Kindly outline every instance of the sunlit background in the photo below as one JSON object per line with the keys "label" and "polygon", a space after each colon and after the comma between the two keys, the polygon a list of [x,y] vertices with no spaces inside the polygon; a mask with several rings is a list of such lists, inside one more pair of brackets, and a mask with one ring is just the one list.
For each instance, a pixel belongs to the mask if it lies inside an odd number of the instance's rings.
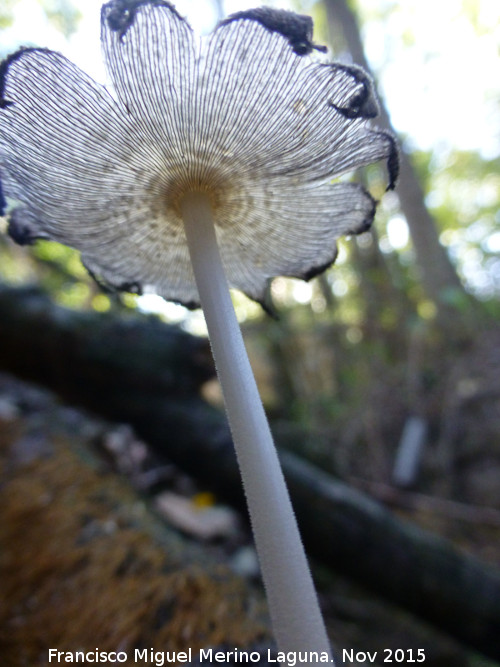
{"label": "sunlit background", "polygon": [[[453,147],[463,150],[480,150],[485,157],[496,157],[500,151],[499,84],[500,3],[495,0],[408,0],[399,3],[392,0],[358,0],[357,5],[364,18],[363,33],[366,52],[387,102],[395,128],[406,135],[414,147],[443,151]],[[2,51],[9,51],[22,44],[40,45],[61,51],[98,79],[104,79],[99,47],[99,24],[100,0],[20,0],[12,7],[13,23],[2,34]],[[254,6],[256,2],[239,0],[178,0],[175,5],[199,33],[208,33],[221,16]],[[312,1],[269,0],[264,4],[316,14],[319,10]],[[61,20],[51,20],[51,13],[66,8],[74,22],[61,25]]]}
{"label": "sunlit background", "polygon": [[[415,154],[422,167],[428,170],[426,202],[440,223],[440,236],[469,291],[484,299],[500,294],[500,235],[498,206],[500,183],[496,160],[500,154],[500,2],[496,0],[377,0],[358,0],[354,5],[361,19],[365,50],[395,128],[407,150]],[[61,51],[100,81],[105,82],[105,74],[100,56],[99,33],[100,0],[3,0],[8,20],[1,36],[0,52],[6,54],[21,45],[38,45]],[[378,224],[378,243],[383,253],[396,253],[404,264],[412,261],[411,241],[404,217],[389,196],[384,202]],[[180,0],[175,4],[199,33],[209,32],[221,16],[256,4],[235,0]],[[307,0],[269,0],[268,5],[312,13],[316,24],[315,40],[322,42],[329,38],[323,5]],[[314,298],[314,286],[292,281],[286,286],[279,280],[274,289],[277,299],[286,297],[307,304]],[[341,271],[347,255],[343,245],[335,275],[330,281],[334,295],[339,298],[348,294],[350,287],[349,270]],[[188,315],[182,307],[164,304],[154,296],[138,301],[144,309],[162,310],[169,318],[184,320]],[[242,299],[238,314],[243,318],[258,312]],[[190,326],[201,326],[199,315],[189,315]]]}

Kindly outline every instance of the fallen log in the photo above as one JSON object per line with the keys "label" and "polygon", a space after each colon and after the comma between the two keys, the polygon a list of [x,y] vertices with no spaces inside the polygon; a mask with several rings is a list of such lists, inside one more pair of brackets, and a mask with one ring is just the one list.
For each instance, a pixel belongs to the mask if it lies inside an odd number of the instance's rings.
{"label": "fallen log", "polygon": [[83,400],[96,405],[101,401],[107,405],[102,408],[119,412],[131,402],[137,403],[142,407],[150,398],[170,396],[182,399],[196,394],[201,384],[215,375],[208,342],[183,332],[179,328],[164,325],[155,317],[138,317],[135,312],[106,313],[73,311],[53,304],[48,297],[36,287],[10,288],[0,285],[0,365],[18,375],[51,387],[69,399]]}
{"label": "fallen log", "polygon": [[[237,505],[243,503],[240,481],[228,428],[223,415],[202,400],[198,391],[202,382],[213,374],[206,343],[177,330],[146,318],[133,319],[114,314],[84,313],[68,311],[52,304],[41,292],[31,289],[18,290],[2,287],[0,291],[0,368],[41,383],[57,392],[66,399],[85,406],[105,416],[132,424],[138,433],[166,457]],[[389,600],[411,611],[492,658],[500,658],[500,572],[475,558],[460,551],[450,542],[430,534],[399,518],[378,503],[287,453],[282,456],[284,470],[308,552],[331,568],[348,575]]]}

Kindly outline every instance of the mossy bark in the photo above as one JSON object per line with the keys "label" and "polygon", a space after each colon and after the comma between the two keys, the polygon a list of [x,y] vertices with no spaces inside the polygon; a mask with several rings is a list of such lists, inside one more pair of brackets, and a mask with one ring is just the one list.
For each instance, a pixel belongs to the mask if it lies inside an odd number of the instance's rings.
{"label": "mossy bark", "polygon": [[47,664],[49,648],[65,651],[124,651],[128,657],[124,665],[134,665],[135,650],[186,651],[191,647],[194,658],[201,647],[226,645],[253,648],[264,640],[270,641],[264,600],[225,567],[211,560],[206,551],[183,539],[157,519],[126,481],[111,472],[92,452],[95,435],[106,426],[94,424],[91,419],[52,404],[26,406],[32,400],[26,392],[22,414],[0,417],[0,503],[2,514],[0,532],[0,662],[11,667]]}

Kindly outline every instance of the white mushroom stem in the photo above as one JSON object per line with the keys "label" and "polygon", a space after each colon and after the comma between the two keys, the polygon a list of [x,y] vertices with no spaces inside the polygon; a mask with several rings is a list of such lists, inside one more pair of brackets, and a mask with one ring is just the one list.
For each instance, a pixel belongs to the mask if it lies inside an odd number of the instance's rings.
{"label": "white mushroom stem", "polygon": [[[194,192],[184,197],[181,206],[188,246],[218,375],[221,385],[246,497],[274,632],[279,651],[313,651],[330,653],[330,647],[310,571],[276,450],[246,351],[231,299],[218,246],[209,198],[202,193]],[[317,663],[313,657],[311,665]]]}

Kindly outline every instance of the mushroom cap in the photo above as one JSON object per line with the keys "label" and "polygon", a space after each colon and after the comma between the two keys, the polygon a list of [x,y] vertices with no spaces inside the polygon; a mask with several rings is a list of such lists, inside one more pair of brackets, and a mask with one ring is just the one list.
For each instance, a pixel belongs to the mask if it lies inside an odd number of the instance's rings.
{"label": "mushroom cap", "polygon": [[261,9],[242,12],[224,19],[208,37],[196,39],[190,27],[170,3],[163,0],[112,0],[101,8],[101,40],[111,87],[100,85],[62,55],[45,49],[23,48],[7,58],[0,66],[0,176],[6,198],[16,203],[10,215],[9,233],[20,244],[47,237],[78,249],[88,270],[106,285],[131,291],[151,291],[194,308],[199,302],[180,212],[180,200],[191,191],[205,191],[211,201],[222,258],[229,284],[262,302],[269,279],[279,275],[310,279],[334,262],[338,236],[365,231],[374,219],[375,201],[359,184],[338,180],[341,175],[382,159],[388,161],[390,188],[397,176],[397,151],[391,134],[370,128],[369,119],[378,114],[372,83],[361,68],[320,61],[310,53],[322,48],[311,44],[312,24],[310,18],[279,10]]}

